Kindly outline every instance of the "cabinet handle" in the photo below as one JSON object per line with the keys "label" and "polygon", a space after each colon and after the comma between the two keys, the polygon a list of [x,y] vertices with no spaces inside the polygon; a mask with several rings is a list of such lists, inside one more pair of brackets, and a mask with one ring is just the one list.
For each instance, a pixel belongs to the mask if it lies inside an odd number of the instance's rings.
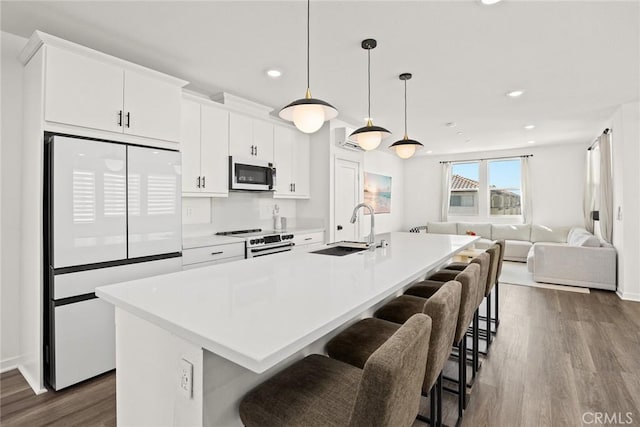
{"label": "cabinet handle", "polygon": [[122,127],[123,111],[121,110],[119,110],[118,117],[118,126]]}
{"label": "cabinet handle", "polygon": [[251,154],[253,157],[254,153],[254,145],[252,145],[251,148]]}
{"label": "cabinet handle", "polygon": [[290,182],[289,189],[289,191],[292,192],[293,190],[293,186]]}
{"label": "cabinet handle", "polygon": [[255,155],[258,156],[258,146],[255,146]]}
{"label": "cabinet handle", "polygon": [[205,188],[206,188],[206,178],[204,175],[202,178],[202,187]]}
{"label": "cabinet handle", "polygon": [[126,117],[126,121],[125,126],[128,128],[130,128],[130,112],[127,112]]}
{"label": "cabinet handle", "polygon": [[296,185],[297,184],[293,183],[293,192],[296,192]]}
{"label": "cabinet handle", "polygon": [[211,254],[212,256],[217,255],[223,254],[225,252],[221,251],[216,251],[218,252],[212,252]]}
{"label": "cabinet handle", "polygon": [[308,237],[304,239],[305,241],[312,240],[312,237]]}
{"label": "cabinet handle", "polygon": [[201,188],[201,177],[198,177],[197,180],[197,188]]}

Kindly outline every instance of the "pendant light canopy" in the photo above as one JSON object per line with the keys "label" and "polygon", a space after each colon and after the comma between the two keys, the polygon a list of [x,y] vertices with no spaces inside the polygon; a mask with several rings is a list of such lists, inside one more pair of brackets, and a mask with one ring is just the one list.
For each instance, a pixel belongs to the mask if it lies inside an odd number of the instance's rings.
{"label": "pendant light canopy", "polygon": [[310,80],[309,76],[310,72],[310,38],[309,34],[310,20],[310,0],[307,3],[307,90],[304,98],[295,100],[286,106],[278,113],[283,120],[292,121],[299,130],[305,133],[313,133],[320,129],[325,121],[333,119],[338,116],[338,111],[331,105],[325,101],[312,97],[310,89]]}
{"label": "pendant light canopy", "polygon": [[407,80],[412,79],[412,74],[408,73],[404,73],[399,75],[400,80],[404,81],[404,122],[405,130],[403,139],[402,139],[395,142],[389,147],[395,150],[396,154],[403,159],[407,159],[415,154],[416,149],[423,147],[421,143],[408,137],[407,128]]}
{"label": "pendant light canopy", "polygon": [[377,41],[373,39],[367,39],[362,41],[361,47],[367,51],[368,59],[368,109],[367,124],[364,126],[354,131],[350,136],[357,141],[360,147],[366,150],[372,150],[378,147],[383,139],[392,134],[385,128],[373,125],[371,117],[371,66],[370,56],[371,50],[377,46]]}

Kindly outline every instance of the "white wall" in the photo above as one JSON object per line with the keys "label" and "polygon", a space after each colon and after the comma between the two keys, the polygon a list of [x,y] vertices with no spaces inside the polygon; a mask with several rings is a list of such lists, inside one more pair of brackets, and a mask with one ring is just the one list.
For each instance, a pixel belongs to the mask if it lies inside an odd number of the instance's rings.
{"label": "white wall", "polygon": [[622,105],[617,111],[612,119],[611,126],[612,131],[613,183],[613,204],[614,210],[613,243],[618,251],[618,294],[624,299],[640,301],[640,284],[637,273],[637,268],[640,263],[640,139],[640,103],[636,102]]}
{"label": "white wall", "polygon": [[[449,160],[458,161],[472,159],[534,154],[530,161],[530,178],[532,186],[533,223],[553,226],[558,225],[584,225],[582,210],[586,151],[590,141],[583,144],[572,144],[531,147],[524,149],[469,153],[437,157],[433,156],[416,157],[406,161],[404,175],[405,196],[404,211],[404,229],[440,220],[440,202],[441,168],[440,161]],[[477,217],[464,220],[484,222],[497,222],[496,218],[487,218]],[[448,219],[455,222],[455,216]]]}
{"label": "white wall", "polygon": [[0,153],[1,169],[1,205],[2,209],[0,226],[1,242],[0,275],[1,330],[0,353],[0,371],[16,367],[19,362],[20,350],[20,288],[21,216],[20,207],[21,203],[20,168],[22,152],[22,66],[16,58],[28,40],[9,33],[1,32],[1,148]]}
{"label": "white wall", "polygon": [[[404,221],[404,165],[404,161],[391,152],[387,153],[377,150],[366,152],[364,156],[364,172],[369,172],[392,177],[391,205],[391,212],[388,214],[376,214],[376,233],[383,233],[402,230]],[[364,215],[363,226],[366,234],[368,234],[370,216]]]}

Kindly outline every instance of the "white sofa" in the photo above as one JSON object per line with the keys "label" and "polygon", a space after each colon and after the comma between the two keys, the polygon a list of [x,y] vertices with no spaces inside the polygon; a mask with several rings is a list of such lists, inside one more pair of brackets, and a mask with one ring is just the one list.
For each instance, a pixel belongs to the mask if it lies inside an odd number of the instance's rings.
{"label": "white sofa", "polygon": [[517,224],[497,224],[454,222],[429,222],[425,230],[430,233],[465,235],[468,231],[472,231],[482,238],[475,245],[479,248],[486,248],[497,240],[505,240],[505,250],[504,259],[508,261],[526,262],[534,280],[540,282],[613,290],[616,290],[616,251],[613,246],[601,241],[592,234],[579,227],[548,227],[543,225]]}

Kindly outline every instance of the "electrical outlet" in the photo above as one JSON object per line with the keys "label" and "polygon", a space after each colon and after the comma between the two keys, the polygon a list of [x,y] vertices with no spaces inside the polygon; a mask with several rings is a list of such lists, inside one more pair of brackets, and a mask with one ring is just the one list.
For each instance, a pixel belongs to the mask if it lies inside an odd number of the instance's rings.
{"label": "electrical outlet", "polygon": [[180,369],[179,388],[183,395],[189,399],[191,399],[193,395],[193,364],[184,359],[181,359],[180,364]]}

